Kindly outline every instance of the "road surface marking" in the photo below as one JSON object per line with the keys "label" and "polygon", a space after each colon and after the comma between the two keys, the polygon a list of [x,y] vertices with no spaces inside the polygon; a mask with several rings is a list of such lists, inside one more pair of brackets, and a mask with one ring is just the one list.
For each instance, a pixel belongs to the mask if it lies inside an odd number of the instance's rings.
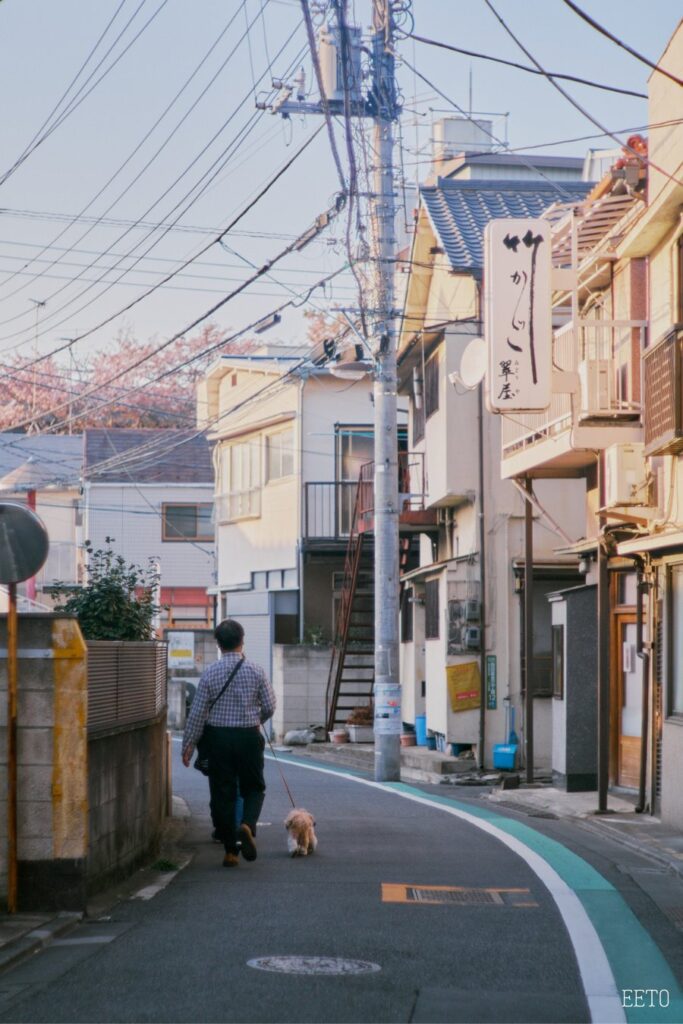
{"label": "road surface marking", "polygon": [[[403,783],[379,783],[340,768],[326,767],[280,756],[278,760],[291,766],[331,775],[377,789],[450,814],[493,836],[522,858],[547,888],[557,907],[570,937],[592,1020],[601,1024],[630,1021],[680,1024],[683,1019],[683,995],[674,974],[649,933],[640,923],[616,889],[587,862],[561,844],[519,821],[505,817],[490,809],[470,807],[440,796],[427,794]],[[665,1013],[659,1007],[655,1016],[640,1008],[622,1007],[622,994],[642,982],[646,985],[670,992],[671,997]]]}
{"label": "road surface marking", "polygon": [[532,899],[529,889],[509,888],[479,888],[432,885],[415,885],[388,883],[381,883],[382,902],[429,905],[492,906],[536,907],[539,905]]}

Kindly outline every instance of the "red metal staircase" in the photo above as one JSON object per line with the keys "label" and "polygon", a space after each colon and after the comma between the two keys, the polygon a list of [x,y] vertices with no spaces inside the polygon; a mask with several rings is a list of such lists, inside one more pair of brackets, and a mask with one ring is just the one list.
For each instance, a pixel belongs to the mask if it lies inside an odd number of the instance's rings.
{"label": "red metal staircase", "polygon": [[[345,723],[352,709],[372,702],[374,680],[374,591],[359,586],[363,555],[374,528],[374,462],[362,466],[357,487],[346,553],[341,597],[338,609],[326,697],[328,732]],[[413,549],[413,536],[436,529],[436,511],[424,509],[424,487],[423,456],[405,452],[399,456],[399,488],[402,495],[402,506],[399,518],[400,544],[400,572],[406,572]],[[416,480],[421,491],[410,494],[410,479]]]}
{"label": "red metal staircase", "polygon": [[360,528],[368,481],[361,472],[356,494],[345,559],[343,583],[337,617],[326,697],[328,731],[345,722],[352,708],[371,702],[374,680],[374,594],[359,591],[358,585],[366,534]]}

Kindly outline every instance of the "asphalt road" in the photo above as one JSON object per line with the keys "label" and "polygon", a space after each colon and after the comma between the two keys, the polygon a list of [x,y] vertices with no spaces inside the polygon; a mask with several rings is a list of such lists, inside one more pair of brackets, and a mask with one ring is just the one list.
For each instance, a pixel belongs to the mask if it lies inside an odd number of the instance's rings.
{"label": "asphalt road", "polygon": [[[315,813],[319,846],[315,857],[290,859],[282,823],[290,804],[276,769],[268,764],[269,787],[258,837],[259,860],[224,870],[221,848],[210,841],[206,781],[179,763],[179,743],[174,743],[175,791],[187,801],[193,813],[185,840],[193,856],[190,864],[150,900],[128,899],[117,903],[103,920],[92,920],[0,978],[0,1021],[96,1022],[107,1021],[381,1022],[494,1021],[680,1020],[677,983],[658,947],[641,927],[630,903],[589,861],[612,863],[603,849],[580,859],[561,841],[506,816],[478,811],[476,800],[454,804],[437,792],[379,788],[335,774],[287,764],[284,770],[297,802]],[[316,967],[330,970],[333,958],[360,963],[363,973],[297,974],[258,969],[249,962],[263,958],[270,969],[274,958],[324,958]],[[668,987],[670,1007],[620,1009],[625,978],[634,986]],[[603,941],[620,998],[604,999],[600,974]]]}

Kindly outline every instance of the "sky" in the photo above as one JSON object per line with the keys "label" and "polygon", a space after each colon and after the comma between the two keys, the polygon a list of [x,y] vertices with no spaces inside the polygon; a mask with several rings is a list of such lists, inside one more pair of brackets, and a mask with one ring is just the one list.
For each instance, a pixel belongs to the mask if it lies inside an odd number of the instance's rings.
{"label": "sky", "polygon": [[[184,329],[307,228],[334,201],[339,185],[325,130],[233,230],[164,286],[136,303],[145,291],[212,241],[319,127],[320,117],[284,119],[254,105],[273,98],[272,77],[290,79],[301,65],[310,84],[312,76],[299,0],[16,0],[0,2],[0,91],[8,99],[0,129],[0,343],[2,354],[46,352],[74,337],[92,331],[74,346],[74,365],[80,366],[91,352],[104,350],[120,332],[161,342]],[[404,57],[460,108],[474,112],[493,112],[494,133],[530,153],[584,156],[588,148],[614,147],[612,140],[567,141],[599,131],[541,77],[398,38],[399,82],[403,97],[401,166],[408,182],[427,176],[432,121],[456,110],[399,62]],[[345,264],[345,221],[341,217],[321,236],[208,318],[227,333],[241,329],[288,299],[310,304],[288,309],[267,339],[300,346],[305,340],[304,309],[355,308],[358,293],[348,272],[307,296],[310,287]],[[493,0],[494,6],[543,67],[646,93],[649,69],[584,23],[560,0]],[[412,0],[415,33],[459,47],[529,63],[482,0]],[[679,0],[651,0],[646,9],[636,0],[578,0],[581,8],[651,60],[658,59],[681,17]],[[562,83],[596,120],[623,138],[648,121],[646,100]],[[355,23],[369,28],[371,0],[351,0]],[[63,95],[102,35],[99,45],[63,101]],[[20,161],[37,136],[41,142]]]}

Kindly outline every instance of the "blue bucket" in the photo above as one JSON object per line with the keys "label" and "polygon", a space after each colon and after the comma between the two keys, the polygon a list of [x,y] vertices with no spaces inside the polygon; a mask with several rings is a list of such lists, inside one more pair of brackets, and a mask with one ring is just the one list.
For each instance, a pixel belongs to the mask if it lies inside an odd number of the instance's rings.
{"label": "blue bucket", "polygon": [[426,715],[417,715],[415,720],[416,746],[426,746],[427,737],[426,734]]}

